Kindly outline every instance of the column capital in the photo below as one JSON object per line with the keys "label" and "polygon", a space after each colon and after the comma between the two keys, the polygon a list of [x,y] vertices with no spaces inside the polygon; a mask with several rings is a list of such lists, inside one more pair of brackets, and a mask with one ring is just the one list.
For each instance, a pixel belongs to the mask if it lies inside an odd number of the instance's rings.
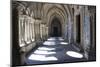
{"label": "column capital", "polygon": [[41,20],[37,19],[35,19],[35,24],[40,24],[41,22]]}

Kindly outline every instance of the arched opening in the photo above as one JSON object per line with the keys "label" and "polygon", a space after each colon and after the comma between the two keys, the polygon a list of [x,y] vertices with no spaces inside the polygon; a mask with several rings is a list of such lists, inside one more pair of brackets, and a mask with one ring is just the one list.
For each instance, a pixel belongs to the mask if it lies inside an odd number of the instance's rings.
{"label": "arched opening", "polygon": [[50,30],[51,34],[50,36],[55,37],[60,37],[62,33],[61,32],[61,24],[58,18],[54,18],[51,22],[51,32]]}

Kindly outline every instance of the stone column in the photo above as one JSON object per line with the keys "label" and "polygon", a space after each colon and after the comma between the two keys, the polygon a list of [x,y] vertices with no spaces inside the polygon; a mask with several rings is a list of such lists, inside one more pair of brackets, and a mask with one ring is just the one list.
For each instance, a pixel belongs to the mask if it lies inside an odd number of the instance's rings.
{"label": "stone column", "polygon": [[44,38],[46,41],[46,25],[44,25]]}
{"label": "stone column", "polygon": [[48,37],[48,27],[46,27],[46,40]]}
{"label": "stone column", "polygon": [[27,18],[27,43],[31,42],[30,41],[29,29],[29,20]]}
{"label": "stone column", "polygon": [[84,41],[83,40],[84,47],[84,55],[87,60],[88,60],[89,56],[90,44],[90,20],[89,13],[87,7],[85,7],[85,12],[84,10],[85,14],[84,12],[85,17],[84,15],[83,29],[83,33],[84,37],[83,35]]}
{"label": "stone column", "polygon": [[36,41],[39,41],[40,39],[40,20],[35,20],[35,37]]}
{"label": "stone column", "polygon": [[76,43],[76,15],[74,15],[74,30],[73,28],[74,32],[74,43]]}
{"label": "stone column", "polygon": [[71,17],[69,17],[68,20],[68,42],[71,43],[72,35],[72,24]]}
{"label": "stone column", "polygon": [[35,39],[35,33],[34,28],[35,30],[34,25],[34,19],[31,19],[32,25],[32,41],[36,40]]}
{"label": "stone column", "polygon": [[33,37],[34,37],[33,33],[35,32],[33,32],[34,30],[33,26],[34,28],[33,24],[34,22],[32,18],[30,16],[30,31],[31,37],[31,41],[34,41]]}
{"label": "stone column", "polygon": [[43,42],[45,39],[45,24],[42,24],[42,30]]}
{"label": "stone column", "polygon": [[31,17],[29,17],[29,38],[32,43],[32,24]]}
{"label": "stone column", "polygon": [[66,42],[67,40],[67,31],[68,33],[67,28],[67,22],[65,25],[64,31],[65,29],[64,34],[64,38]]}
{"label": "stone column", "polygon": [[31,38],[30,38],[32,42],[32,23],[30,23],[30,28]]}
{"label": "stone column", "polygon": [[28,31],[27,30],[27,22],[25,22],[25,40],[27,43],[27,35]]}
{"label": "stone column", "polygon": [[44,40],[46,40],[46,25],[44,23]]}
{"label": "stone column", "polygon": [[40,31],[41,39],[43,42],[43,24],[40,24]]}
{"label": "stone column", "polygon": [[24,20],[25,20],[23,16],[21,15],[19,15],[19,41],[20,45],[23,44],[24,44],[25,36],[25,24]]}
{"label": "stone column", "polygon": [[32,41],[34,41],[34,22],[35,21],[31,20],[32,24],[31,27],[32,25]]}
{"label": "stone column", "polygon": [[21,44],[21,37],[22,39],[21,34],[21,22],[22,20],[20,16],[19,17],[19,44]]}

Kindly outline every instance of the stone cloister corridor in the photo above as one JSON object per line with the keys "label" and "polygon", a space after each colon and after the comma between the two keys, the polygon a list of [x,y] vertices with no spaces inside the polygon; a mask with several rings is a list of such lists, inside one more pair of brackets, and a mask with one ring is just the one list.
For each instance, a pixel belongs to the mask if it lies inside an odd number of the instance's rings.
{"label": "stone cloister corridor", "polygon": [[68,44],[68,43],[64,41],[65,40],[60,37],[51,37],[47,39],[48,40],[44,42],[43,45],[42,45],[35,50],[32,50],[34,51],[30,53],[30,54],[26,59],[26,64],[30,65],[31,64],[41,64],[46,63],[44,64],[51,63],[57,63],[68,62],[81,61],[85,61],[86,60],[83,56],[83,54],[78,52],[80,50],[72,44]]}
{"label": "stone cloister corridor", "polygon": [[14,66],[18,65],[30,65],[54,63],[76,62],[91,61],[95,61],[96,59],[96,8],[95,6],[87,5],[83,5],[67,4],[63,4],[39,2],[18,1],[17,1],[12,1],[12,42],[12,63]]}

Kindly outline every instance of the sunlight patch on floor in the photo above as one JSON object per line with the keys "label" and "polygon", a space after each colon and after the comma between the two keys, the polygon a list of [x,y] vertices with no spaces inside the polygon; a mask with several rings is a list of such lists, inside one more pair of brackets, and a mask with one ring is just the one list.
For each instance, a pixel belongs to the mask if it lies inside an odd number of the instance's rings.
{"label": "sunlight patch on floor", "polygon": [[51,37],[46,40],[51,41],[56,41],[54,40],[64,41],[64,39],[60,37]]}
{"label": "sunlight patch on floor", "polygon": [[57,58],[53,56],[47,57],[44,55],[37,55],[33,54],[27,59],[31,60],[42,61],[54,61],[59,60]]}
{"label": "sunlight patch on floor", "polygon": [[45,45],[56,45],[56,42],[53,41],[53,42],[46,41],[42,44]]}
{"label": "sunlight patch on floor", "polygon": [[53,52],[47,51],[36,50],[34,53],[37,54],[56,54],[56,52],[55,52],[51,51]]}
{"label": "sunlight patch on floor", "polygon": [[51,50],[55,50],[55,48],[51,48],[43,47],[39,47],[38,50],[47,50],[47,51]]}
{"label": "sunlight patch on floor", "polygon": [[57,39],[55,38],[51,37],[53,38],[46,39],[52,41]]}
{"label": "sunlight patch on floor", "polygon": [[66,42],[60,42],[60,44],[64,45],[68,45],[68,43]]}
{"label": "sunlight patch on floor", "polygon": [[83,55],[77,52],[73,51],[67,51],[66,54],[72,57],[77,58],[83,58]]}

